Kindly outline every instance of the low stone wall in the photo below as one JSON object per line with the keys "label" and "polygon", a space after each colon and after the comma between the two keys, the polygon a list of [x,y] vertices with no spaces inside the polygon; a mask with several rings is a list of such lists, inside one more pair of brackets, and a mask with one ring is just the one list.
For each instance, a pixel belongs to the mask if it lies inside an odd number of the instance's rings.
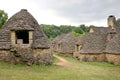
{"label": "low stone wall", "polygon": [[79,59],[80,61],[93,62],[105,62],[106,60],[106,55],[104,54],[81,54],[80,52]]}
{"label": "low stone wall", "polygon": [[120,65],[120,55],[116,54],[106,54],[107,60],[109,63],[112,63],[116,65]]}
{"label": "low stone wall", "polygon": [[50,49],[33,49],[33,52],[35,60],[35,64],[51,64],[52,62],[52,54]]}
{"label": "low stone wall", "polygon": [[13,48],[15,49],[7,50],[0,50],[0,60],[6,61],[14,64],[24,64],[28,65],[35,64],[51,64],[52,62],[52,55],[50,49],[38,49],[24,48]]}
{"label": "low stone wall", "polygon": [[10,51],[8,50],[0,50],[0,60],[9,61],[11,57],[10,56]]}

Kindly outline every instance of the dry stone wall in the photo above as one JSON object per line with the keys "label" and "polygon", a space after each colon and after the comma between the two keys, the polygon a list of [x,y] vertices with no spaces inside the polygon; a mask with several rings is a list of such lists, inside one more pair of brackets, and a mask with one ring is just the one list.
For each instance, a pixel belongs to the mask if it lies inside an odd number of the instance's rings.
{"label": "dry stone wall", "polygon": [[120,55],[114,54],[106,54],[107,60],[109,63],[112,63],[116,65],[120,65]]}
{"label": "dry stone wall", "polygon": [[105,62],[106,60],[106,55],[104,54],[80,54],[79,56],[79,60],[82,61],[87,61],[90,62],[88,61],[93,62]]}

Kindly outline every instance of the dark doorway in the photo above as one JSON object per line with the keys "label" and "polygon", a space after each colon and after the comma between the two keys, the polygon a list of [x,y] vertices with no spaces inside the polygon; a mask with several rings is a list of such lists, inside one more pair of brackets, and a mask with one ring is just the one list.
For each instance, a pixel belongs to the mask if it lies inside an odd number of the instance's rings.
{"label": "dark doorway", "polygon": [[79,51],[79,45],[76,45],[76,51]]}
{"label": "dark doorway", "polygon": [[19,30],[21,31],[16,31],[16,38],[18,39],[22,39],[23,40],[23,44],[28,44],[29,42],[29,35],[28,31],[24,30]]}

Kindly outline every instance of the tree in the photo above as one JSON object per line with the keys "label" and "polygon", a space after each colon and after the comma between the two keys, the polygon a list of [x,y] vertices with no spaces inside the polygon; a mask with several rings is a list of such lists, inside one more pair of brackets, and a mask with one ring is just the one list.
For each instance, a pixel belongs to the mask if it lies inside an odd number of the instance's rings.
{"label": "tree", "polygon": [[119,19],[118,17],[117,22],[120,23],[120,18]]}
{"label": "tree", "polygon": [[0,10],[0,29],[2,27],[8,18],[7,12],[6,14],[4,11],[5,10]]}
{"label": "tree", "polygon": [[83,23],[82,25],[80,25],[81,30],[83,30],[83,32],[88,32],[89,31],[89,27],[84,25]]}
{"label": "tree", "polygon": [[85,32],[80,28],[82,27],[77,27],[73,30],[77,33],[82,34]]}
{"label": "tree", "polygon": [[58,26],[54,25],[49,25],[41,24],[41,26],[40,24],[41,28],[48,37],[48,38],[52,40],[54,38],[59,35],[63,33],[70,33],[71,32],[74,36],[78,37],[82,37],[85,33],[89,31],[89,27],[88,27],[83,24],[79,26],[63,25]]}

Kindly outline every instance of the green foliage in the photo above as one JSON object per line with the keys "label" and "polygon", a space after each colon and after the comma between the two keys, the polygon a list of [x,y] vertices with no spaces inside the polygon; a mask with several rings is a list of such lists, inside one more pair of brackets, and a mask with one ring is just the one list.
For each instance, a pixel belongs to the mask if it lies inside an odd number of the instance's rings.
{"label": "green foliage", "polygon": [[5,10],[0,10],[0,29],[2,27],[8,18],[7,12],[6,14],[4,11]]}
{"label": "green foliage", "polygon": [[76,37],[79,37],[80,35],[80,34],[75,32],[75,31],[70,32]]}
{"label": "green foliage", "polygon": [[59,35],[63,33],[70,33],[70,32],[77,37],[81,37],[82,36],[87,32],[89,31],[89,27],[84,25],[75,26],[65,25],[56,26],[54,25],[48,25],[42,24],[40,25],[45,34],[47,35],[49,39],[52,39]]}
{"label": "green foliage", "polygon": [[119,19],[118,17],[117,22],[120,23],[120,18]]}
{"label": "green foliage", "polygon": [[76,37],[81,37],[85,34],[80,34],[75,32],[75,31],[70,32]]}

